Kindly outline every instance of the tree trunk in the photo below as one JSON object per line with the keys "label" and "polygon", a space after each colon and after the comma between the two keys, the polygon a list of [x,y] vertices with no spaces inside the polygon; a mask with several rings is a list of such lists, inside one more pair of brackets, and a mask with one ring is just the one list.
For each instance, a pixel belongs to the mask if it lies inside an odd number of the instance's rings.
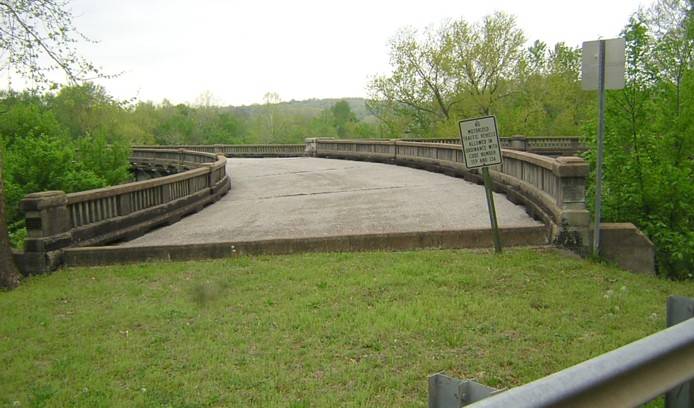
{"label": "tree trunk", "polygon": [[9,289],[17,287],[19,284],[20,275],[16,266],[13,258],[9,240],[9,236],[6,224],[5,214],[4,191],[4,184],[2,174],[3,161],[0,154],[0,288],[9,288]]}

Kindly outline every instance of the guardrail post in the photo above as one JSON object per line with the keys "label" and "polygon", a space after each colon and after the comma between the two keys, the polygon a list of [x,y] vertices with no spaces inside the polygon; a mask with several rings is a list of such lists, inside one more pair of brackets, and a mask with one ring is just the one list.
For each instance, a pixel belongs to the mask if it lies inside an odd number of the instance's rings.
{"label": "guardrail post", "polygon": [[557,221],[559,230],[552,233],[554,241],[563,246],[579,249],[579,251],[586,250],[590,247],[590,215],[585,206],[585,194],[586,180],[589,170],[587,162],[583,159],[578,157],[557,157],[556,162],[556,167],[554,172],[557,178],[556,204],[560,211],[560,216]]}
{"label": "guardrail post", "polygon": [[500,390],[469,380],[461,380],[438,373],[430,376],[428,382],[428,404],[429,408],[460,408],[478,401],[500,392]]}
{"label": "guardrail post", "polygon": [[[694,317],[694,298],[689,298],[678,296],[669,296],[667,304],[667,327],[673,326]],[[694,406],[694,380],[682,384],[669,391],[666,395],[665,404],[666,408],[688,408]]]}
{"label": "guardrail post", "polygon": [[46,191],[27,195],[20,203],[20,208],[25,214],[27,237],[24,242],[24,252],[20,257],[20,268],[24,274],[37,274],[46,272],[52,269],[60,263],[61,254],[60,250],[72,244],[71,223],[70,216],[67,206],[67,195],[61,191]]}

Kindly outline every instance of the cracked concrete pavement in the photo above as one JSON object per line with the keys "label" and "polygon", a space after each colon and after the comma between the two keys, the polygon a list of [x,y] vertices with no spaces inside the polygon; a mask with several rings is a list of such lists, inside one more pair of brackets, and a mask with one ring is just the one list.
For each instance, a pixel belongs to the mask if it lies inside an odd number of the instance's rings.
{"label": "cracked concrete pavement", "polygon": [[[359,234],[490,228],[483,187],[457,178],[421,170],[387,164],[315,158],[247,159],[228,159],[227,169],[231,177],[231,190],[220,201],[172,225],[161,228],[121,245],[129,246],[167,245],[289,238],[320,237]],[[504,195],[494,194],[500,227],[517,227],[542,225],[526,214],[524,207],[513,204]]]}

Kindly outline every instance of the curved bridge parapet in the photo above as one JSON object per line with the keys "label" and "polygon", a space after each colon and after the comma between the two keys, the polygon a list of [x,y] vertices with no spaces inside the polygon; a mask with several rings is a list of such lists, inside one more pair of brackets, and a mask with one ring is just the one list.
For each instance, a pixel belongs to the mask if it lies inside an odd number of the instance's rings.
{"label": "curved bridge parapet", "polygon": [[[299,157],[305,155],[305,144],[251,144],[247,145],[215,144],[213,145],[147,145],[133,146],[137,149],[181,149],[218,154],[222,154],[228,157],[249,158],[272,157]],[[500,138],[503,148],[551,156],[570,156],[587,150],[579,137],[538,137],[512,136]],[[441,138],[437,139],[415,138],[407,138],[403,139],[382,139],[368,140],[373,143],[391,141],[429,143],[460,145],[460,138]],[[329,140],[327,137],[320,140]]]}
{"label": "curved bridge parapet", "polygon": [[[511,201],[524,205],[533,216],[542,220],[548,227],[549,238],[553,242],[582,251],[589,245],[590,216],[585,205],[585,188],[589,167],[584,159],[577,157],[549,157],[527,152],[502,149],[503,164],[490,168],[495,190],[506,194]],[[319,157],[325,157],[388,162],[426,169],[464,178],[477,183],[483,183],[480,174],[465,167],[462,151],[459,146],[453,144],[398,141],[307,139],[306,144],[307,154]]]}
{"label": "curved bridge parapet", "polygon": [[39,273],[53,269],[60,264],[63,248],[101,245],[134,238],[158,226],[175,222],[185,215],[199,211],[205,206],[216,201],[230,189],[230,181],[226,171],[226,158],[222,155],[179,149],[144,149],[134,148],[131,157],[133,168],[148,169],[166,169],[172,175],[98,189],[68,194],[61,191],[49,191],[30,194],[21,201],[21,209],[25,214],[27,234],[24,244],[24,253],[18,255],[19,267],[27,274]]}
{"label": "curved bridge parapet", "polygon": [[215,144],[213,145],[176,145],[172,146],[146,145],[134,146],[135,149],[154,149],[158,150],[169,149],[186,149],[186,150],[219,154],[232,158],[252,158],[275,157],[299,157],[304,156],[305,144],[255,144],[243,145],[221,144]]}
{"label": "curved bridge parapet", "polygon": [[[575,155],[587,151],[587,147],[583,144],[580,137],[562,136],[529,137],[517,135],[509,137],[501,137],[500,140],[502,148],[528,152],[542,155],[555,156],[564,156]],[[399,139],[404,142],[413,142],[436,143],[451,144],[460,145],[460,138],[444,138],[436,139],[414,138]]]}

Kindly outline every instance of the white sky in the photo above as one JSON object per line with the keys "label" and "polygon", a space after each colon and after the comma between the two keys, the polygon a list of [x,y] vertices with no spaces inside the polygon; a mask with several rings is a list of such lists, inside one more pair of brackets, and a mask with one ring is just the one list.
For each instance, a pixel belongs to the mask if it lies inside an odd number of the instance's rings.
{"label": "white sky", "polygon": [[194,102],[202,92],[212,92],[215,104],[232,105],[259,103],[266,92],[277,92],[282,100],[335,97],[366,96],[366,84],[371,76],[389,72],[387,43],[400,27],[409,25],[420,28],[439,23],[444,19],[462,17],[472,23],[497,10],[514,14],[529,41],[540,39],[551,45],[560,40],[577,47],[583,41],[617,36],[639,5],[648,6],[653,0],[593,0],[573,1],[467,0],[333,1],[292,0],[286,1],[254,0],[73,0],[71,5],[77,29],[100,43],[82,45],[83,54],[108,72],[124,72],[118,79],[99,82],[114,96],[120,99],[136,98],[158,102],[165,98],[173,102]]}

